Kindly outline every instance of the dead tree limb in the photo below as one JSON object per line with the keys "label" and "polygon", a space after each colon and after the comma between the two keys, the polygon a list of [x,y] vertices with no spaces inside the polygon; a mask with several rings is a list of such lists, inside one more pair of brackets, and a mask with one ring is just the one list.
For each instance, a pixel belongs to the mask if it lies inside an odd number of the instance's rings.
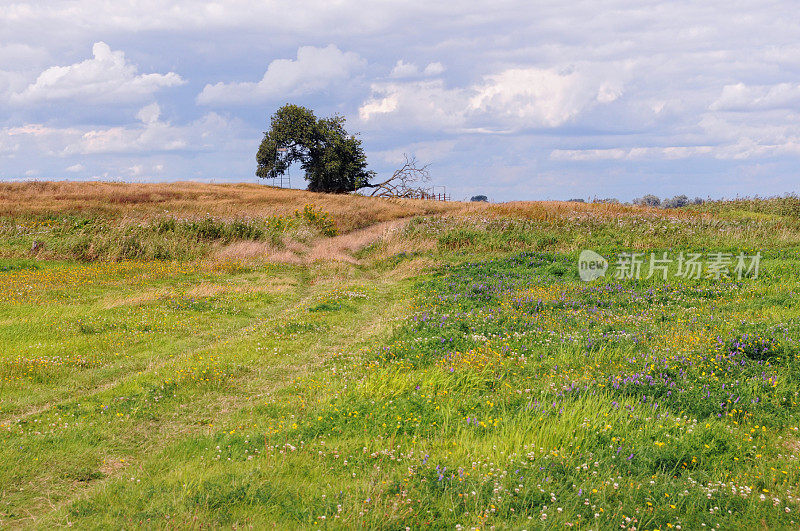
{"label": "dead tree limb", "polygon": [[404,162],[389,178],[382,182],[367,185],[362,188],[373,188],[373,191],[367,195],[374,197],[417,198],[424,198],[429,195],[426,189],[420,185],[431,180],[428,168],[429,164],[421,165],[417,162],[415,155],[410,157],[404,153]]}

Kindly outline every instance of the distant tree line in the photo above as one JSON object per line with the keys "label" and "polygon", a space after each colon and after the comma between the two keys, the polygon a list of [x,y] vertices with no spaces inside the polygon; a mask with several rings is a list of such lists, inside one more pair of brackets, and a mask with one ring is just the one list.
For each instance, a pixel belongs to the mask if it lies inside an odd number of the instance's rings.
{"label": "distant tree line", "polygon": [[705,202],[702,198],[696,197],[690,200],[686,195],[677,195],[671,198],[666,198],[662,201],[659,197],[652,194],[648,194],[633,200],[633,204],[643,206],[667,208],[681,208],[690,205],[700,205]]}
{"label": "distant tree line", "polygon": [[[677,195],[671,198],[662,199],[652,194],[647,194],[641,197],[633,199],[631,204],[641,206],[645,206],[657,208],[666,208],[668,209],[685,207],[691,205],[700,205],[706,202],[702,198],[698,197],[690,199],[685,195]],[[616,204],[628,204],[622,202],[616,198],[593,198],[587,202],[593,203]],[[567,200],[571,202],[585,203],[588,201],[578,198]]]}

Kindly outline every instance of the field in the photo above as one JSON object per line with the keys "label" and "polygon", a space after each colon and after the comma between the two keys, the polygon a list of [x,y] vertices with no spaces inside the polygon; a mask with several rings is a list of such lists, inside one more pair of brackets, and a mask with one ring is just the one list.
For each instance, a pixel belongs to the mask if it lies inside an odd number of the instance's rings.
{"label": "field", "polygon": [[[0,184],[0,527],[189,527],[366,528],[793,529],[800,527],[799,346],[800,210],[794,198],[718,202],[677,210],[560,202],[481,204],[393,201],[295,192],[251,185],[52,183]],[[620,278],[580,281],[577,263],[584,248],[610,259],[620,253],[732,255],[728,275],[684,279],[673,274]],[[760,254],[759,275],[734,273],[735,256]]]}

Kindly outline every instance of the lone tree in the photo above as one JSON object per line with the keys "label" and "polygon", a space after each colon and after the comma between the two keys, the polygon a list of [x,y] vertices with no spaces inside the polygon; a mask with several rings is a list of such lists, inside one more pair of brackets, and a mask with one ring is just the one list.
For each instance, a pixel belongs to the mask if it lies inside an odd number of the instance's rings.
{"label": "lone tree", "polygon": [[258,151],[256,175],[261,178],[274,178],[284,174],[292,163],[299,162],[305,173],[305,179],[309,182],[307,190],[334,193],[347,193],[369,185],[369,181],[376,173],[367,170],[367,162],[360,140],[353,135],[349,135],[344,128],[345,118],[338,115],[318,119],[310,109],[297,105],[285,104],[270,118],[270,130],[266,132]]}

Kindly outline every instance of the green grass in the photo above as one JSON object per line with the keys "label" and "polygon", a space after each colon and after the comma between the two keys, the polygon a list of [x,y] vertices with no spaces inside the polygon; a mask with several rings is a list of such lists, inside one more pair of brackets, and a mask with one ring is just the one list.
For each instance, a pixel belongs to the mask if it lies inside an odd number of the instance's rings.
{"label": "green grass", "polygon": [[335,236],[338,230],[329,214],[311,205],[306,205],[303,210],[296,211],[293,216],[226,220],[209,217],[184,219],[169,215],[138,222],[95,216],[57,215],[24,216],[0,220],[0,255],[19,258],[33,254],[49,259],[61,259],[85,261],[168,260],[189,261],[207,256],[214,247],[244,241],[265,242],[279,249],[284,247],[287,240],[305,241],[316,235]]}
{"label": "green grass", "polygon": [[[797,403],[800,384],[798,293],[800,234],[779,213],[746,218],[713,214],[676,221],[668,217],[552,220],[418,218],[391,240],[376,242],[355,253],[361,264],[315,263],[303,266],[203,262],[191,260],[73,262],[22,258],[0,261],[0,526],[156,527],[411,528],[434,527],[704,529],[797,528],[800,508],[800,440]],[[578,251],[589,247],[608,257],[623,251],[763,252],[759,279],[579,281],[576,266]],[[322,214],[317,224],[321,235],[330,220]],[[406,252],[386,252],[401,242]],[[780,228],[781,240],[765,239]]]}

